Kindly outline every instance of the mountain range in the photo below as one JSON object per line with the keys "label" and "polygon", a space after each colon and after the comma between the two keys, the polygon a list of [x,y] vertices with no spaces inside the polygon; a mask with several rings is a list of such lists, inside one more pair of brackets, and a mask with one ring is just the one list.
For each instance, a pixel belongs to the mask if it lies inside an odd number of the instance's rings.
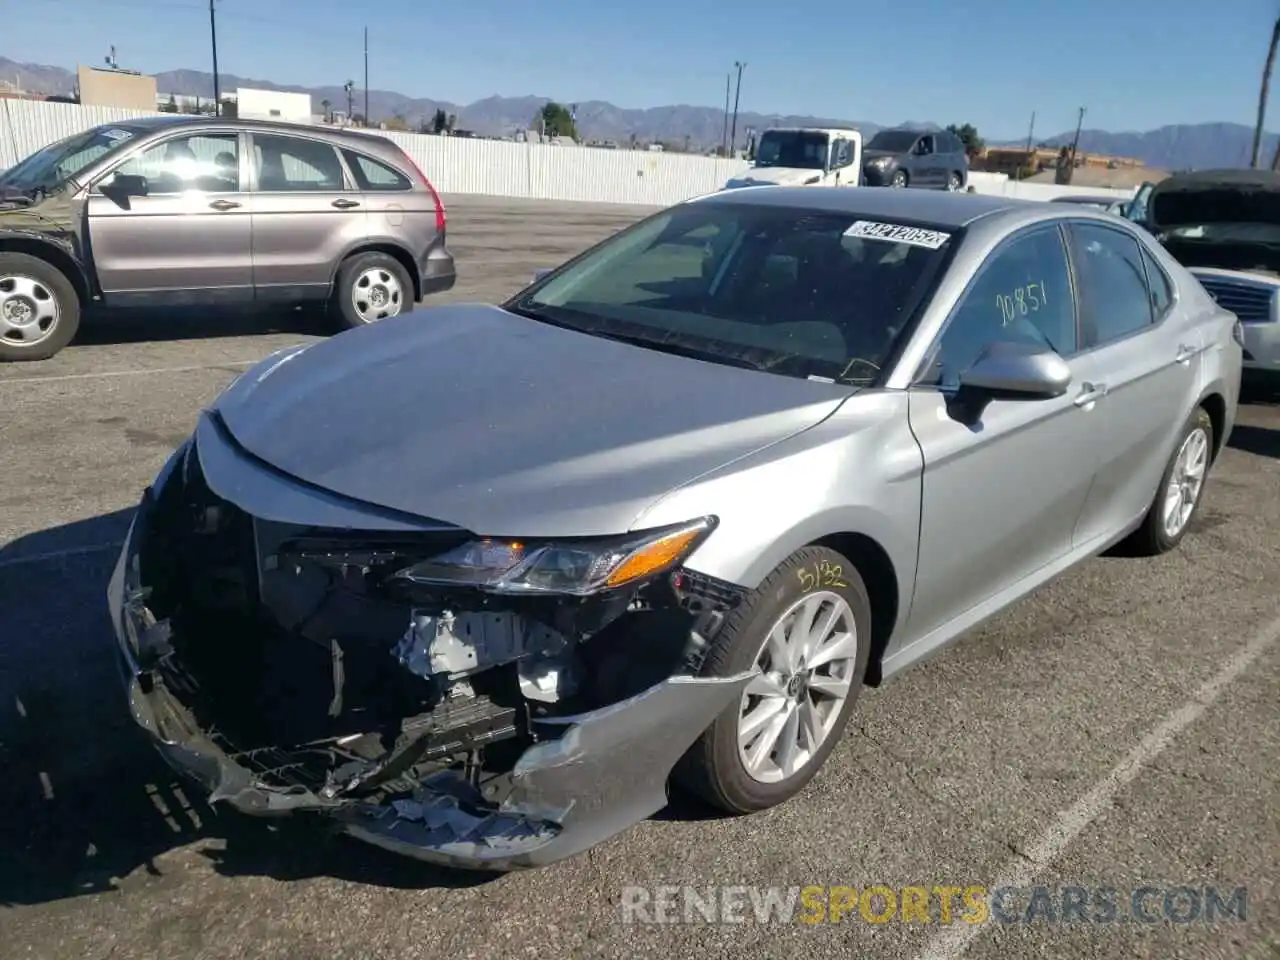
{"label": "mountain range", "polygon": [[[1144,132],[1081,131],[1079,148],[1084,152],[1137,158],[1150,166],[1171,170],[1248,165],[1253,129],[1240,123],[1211,122],[1168,126]],[[637,109],[622,108],[600,100],[576,103],[577,126],[583,138],[624,142],[635,139],[707,147],[723,142],[725,117],[722,107],[674,105]],[[438,109],[458,116],[458,126],[482,135],[506,135],[526,126],[550,98],[535,96],[506,97],[494,95],[466,105],[372,89],[368,93],[369,114],[377,120],[400,116],[413,126],[430,119]],[[0,79],[31,92],[68,95],[75,86],[75,72],[57,66],[21,63],[0,56]],[[740,111],[736,120],[740,143],[744,129],[760,130],[768,126],[855,126],[868,137],[886,126],[937,128],[937,123],[912,121],[894,124],[803,115],[782,115]],[[241,87],[310,93],[317,113],[326,99],[335,110],[346,107],[347,95],[341,85],[308,87],[220,74],[220,87],[224,92]],[[157,73],[157,88],[162,94],[213,97],[213,77],[207,72],[186,69]],[[1269,163],[1279,139],[1271,134],[1264,138],[1262,160]],[[1037,142],[1053,146],[1072,142],[1073,130]],[[365,92],[356,90],[353,102],[355,112],[362,112]],[[947,118],[962,123],[966,118]]]}

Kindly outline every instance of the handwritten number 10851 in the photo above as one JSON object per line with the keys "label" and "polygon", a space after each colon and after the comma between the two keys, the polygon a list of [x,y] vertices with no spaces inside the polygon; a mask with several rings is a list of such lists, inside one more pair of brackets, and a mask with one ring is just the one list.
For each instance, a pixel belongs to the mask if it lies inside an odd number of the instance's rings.
{"label": "handwritten number 10851", "polygon": [[1044,282],[1029,283],[1014,289],[1010,295],[1000,294],[995,297],[1002,316],[1002,325],[1006,326],[1018,318],[1037,312],[1047,305],[1047,293]]}

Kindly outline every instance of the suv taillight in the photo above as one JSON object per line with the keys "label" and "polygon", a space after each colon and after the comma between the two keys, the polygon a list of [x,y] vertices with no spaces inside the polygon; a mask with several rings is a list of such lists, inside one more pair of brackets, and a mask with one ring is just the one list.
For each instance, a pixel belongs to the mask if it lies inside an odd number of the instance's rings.
{"label": "suv taillight", "polygon": [[447,219],[445,207],[436,189],[408,152],[401,148],[401,152],[410,168],[416,173],[421,183],[429,192],[435,205],[436,215],[436,232],[443,234],[447,224]]}

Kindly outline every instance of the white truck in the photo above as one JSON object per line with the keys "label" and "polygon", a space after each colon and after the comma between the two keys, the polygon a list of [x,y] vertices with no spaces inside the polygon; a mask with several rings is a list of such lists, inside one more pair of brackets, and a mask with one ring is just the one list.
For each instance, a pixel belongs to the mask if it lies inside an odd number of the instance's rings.
{"label": "white truck", "polygon": [[741,175],[728,180],[724,189],[759,185],[856,186],[861,182],[863,145],[862,133],[852,128],[776,128],[768,128],[760,134],[750,167]]}

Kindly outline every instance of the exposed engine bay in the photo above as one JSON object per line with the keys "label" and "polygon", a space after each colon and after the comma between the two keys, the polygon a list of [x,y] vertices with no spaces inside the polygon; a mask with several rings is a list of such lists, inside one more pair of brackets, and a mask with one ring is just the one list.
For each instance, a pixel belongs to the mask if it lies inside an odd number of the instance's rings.
{"label": "exposed engine bay", "polygon": [[[664,780],[673,760],[668,742],[683,751],[738,692],[746,678],[697,679],[703,649],[739,596],[736,587],[677,569],[620,589],[583,596],[510,596],[416,580],[411,571],[471,537],[466,531],[401,534],[321,529],[258,519],[213,493],[191,450],[144,510],[120,565],[122,615],[138,626],[132,645],[135,717],[161,741],[187,751],[178,764],[203,776],[216,799],[252,812],[318,810],[335,814],[364,839],[443,861],[479,865],[478,844],[508,867],[545,842],[576,816],[599,816],[600,801],[566,772],[608,784],[610,764],[641,764],[606,788],[634,807],[584,828],[587,845],[654,812],[653,775]],[[594,758],[593,749],[630,756]],[[408,824],[420,832],[419,840],[406,840]]]}

